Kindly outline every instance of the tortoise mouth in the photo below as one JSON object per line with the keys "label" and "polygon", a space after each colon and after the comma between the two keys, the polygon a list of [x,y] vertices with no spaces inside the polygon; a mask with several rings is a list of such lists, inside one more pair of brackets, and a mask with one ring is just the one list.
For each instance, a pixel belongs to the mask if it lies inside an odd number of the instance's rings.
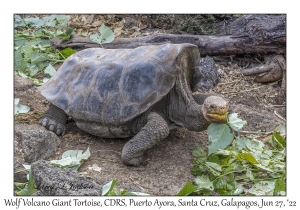
{"label": "tortoise mouth", "polygon": [[226,113],[206,113],[204,116],[206,119],[207,120],[210,122],[214,122],[223,123],[227,121],[228,112],[224,112]]}

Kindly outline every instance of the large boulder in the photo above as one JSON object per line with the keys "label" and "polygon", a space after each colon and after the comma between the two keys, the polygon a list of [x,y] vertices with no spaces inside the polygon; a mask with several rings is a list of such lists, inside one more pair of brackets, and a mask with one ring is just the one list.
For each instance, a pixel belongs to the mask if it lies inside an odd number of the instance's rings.
{"label": "large boulder", "polygon": [[[52,132],[49,131],[42,126],[35,124],[31,125],[23,124],[15,124],[14,147],[14,172],[22,171],[25,168],[21,164],[30,164],[35,161],[42,159],[47,159],[51,157],[55,152],[58,148],[60,144],[60,138]],[[18,173],[14,173],[14,182],[27,182],[26,176],[27,172],[20,172]]]}
{"label": "large boulder", "polygon": [[46,196],[71,196],[69,195],[76,196],[100,196],[102,193],[102,187],[91,180],[80,176],[76,172],[71,169],[66,168],[62,169],[52,165],[48,162],[44,160],[40,160],[31,164],[31,168],[35,183],[38,191],[33,195]]}

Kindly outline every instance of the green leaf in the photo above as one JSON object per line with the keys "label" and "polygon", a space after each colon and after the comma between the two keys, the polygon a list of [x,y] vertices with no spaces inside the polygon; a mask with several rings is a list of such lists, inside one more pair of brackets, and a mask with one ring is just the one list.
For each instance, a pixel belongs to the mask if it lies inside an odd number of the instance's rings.
{"label": "green leaf", "polygon": [[27,44],[27,45],[24,46],[20,48],[21,53],[23,53],[25,58],[30,58],[33,51],[31,46]]}
{"label": "green leaf", "polygon": [[121,195],[126,196],[148,196],[151,194],[149,194],[138,192],[123,191],[122,190]]}
{"label": "green leaf", "polygon": [[246,169],[246,168],[240,165],[233,165],[235,166],[231,166],[223,170],[223,174],[236,173],[234,172],[239,173],[247,170]]}
{"label": "green leaf", "polygon": [[20,99],[19,98],[15,98],[14,101],[15,106],[16,105],[19,104]]}
{"label": "green leaf", "polygon": [[20,49],[18,49],[18,50],[14,52],[14,69],[16,70],[20,70],[21,66],[21,63],[23,59],[22,54]]}
{"label": "green leaf", "polygon": [[282,179],[277,179],[275,183],[274,195],[276,196],[278,195],[282,195],[284,191],[285,193],[286,191],[286,182]]}
{"label": "green leaf", "polygon": [[30,107],[28,106],[19,104],[19,100],[20,100],[19,98],[15,98],[14,103],[15,107],[14,108],[14,113],[15,115],[23,113],[27,113],[30,109]]}
{"label": "green leaf", "polygon": [[271,173],[275,172],[269,168],[264,166],[261,164],[256,164],[255,166],[259,168],[268,172],[273,172]]}
{"label": "green leaf", "polygon": [[44,73],[50,75],[52,77],[56,72],[56,70],[50,63],[44,71]]}
{"label": "green leaf", "polygon": [[285,125],[280,124],[280,125],[275,128],[275,131],[283,135],[287,134],[286,133],[286,129]]}
{"label": "green leaf", "polygon": [[22,183],[14,182],[14,192],[17,194],[21,191],[26,187],[28,183]]}
{"label": "green leaf", "polygon": [[84,160],[86,160],[90,157],[90,153],[89,148],[84,152],[84,154],[82,150],[69,150],[63,153],[62,155],[62,159],[60,160],[51,160],[50,163],[57,166],[61,168],[70,168],[74,170],[78,170],[79,166],[80,167]]}
{"label": "green leaf", "polygon": [[102,189],[102,196],[107,195],[111,192],[117,182],[117,180],[113,180],[103,186]]}
{"label": "green leaf", "polygon": [[205,164],[210,172],[215,176],[219,176],[221,173],[222,169],[218,164],[211,162],[205,162]]}
{"label": "green leaf", "polygon": [[36,64],[32,64],[29,68],[29,72],[31,73],[29,73],[31,77],[35,76],[39,71],[38,66]]}
{"label": "green leaf", "polygon": [[200,174],[200,176],[207,172],[207,167],[200,165],[194,165],[196,166],[192,167],[190,171],[191,171],[191,173],[195,176],[199,176]]}
{"label": "green leaf", "polygon": [[197,147],[192,151],[192,155],[195,157],[203,157],[207,156],[207,153],[202,149],[204,148],[197,146],[199,147]]}
{"label": "green leaf", "polygon": [[37,25],[40,20],[37,16],[36,18],[31,17],[27,17],[29,18],[24,18],[25,24],[28,25],[33,25],[33,26]]}
{"label": "green leaf", "polygon": [[207,130],[209,138],[209,142],[210,140],[212,145],[208,146],[208,155],[209,155],[218,151],[218,149],[223,149],[227,147],[233,140],[234,139],[234,135],[230,132],[230,128],[225,124],[211,123],[208,128]]}
{"label": "green leaf", "polygon": [[15,36],[14,42],[14,46],[25,46],[25,45],[27,42],[28,41],[24,38],[22,38]]}
{"label": "green leaf", "polygon": [[50,78],[49,77],[45,77],[43,80],[43,84],[42,82],[40,85],[44,84],[48,81],[49,81]]}
{"label": "green leaf", "polygon": [[28,78],[28,76],[22,72],[20,71],[18,71],[17,74],[22,77],[24,78]]}
{"label": "green leaf", "polygon": [[273,195],[275,187],[275,181],[273,180],[271,181],[261,181],[256,183],[249,189],[248,193],[253,195],[262,196],[269,195]]}
{"label": "green leaf", "polygon": [[38,44],[41,43],[41,40],[32,40],[34,41],[30,41],[25,44],[29,46],[32,47],[33,47]]}
{"label": "green leaf", "polygon": [[26,26],[26,24],[24,20],[18,15],[14,15],[14,25],[15,29],[17,27],[22,27]]}
{"label": "green leaf", "polygon": [[65,33],[62,32],[56,35],[60,38],[60,39],[65,41],[70,39],[72,34],[74,31],[72,28],[68,28]]}
{"label": "green leaf", "polygon": [[250,140],[248,139],[243,139],[237,138],[236,144],[242,147],[242,148],[246,148],[248,144],[249,145],[250,144]]}
{"label": "green leaf", "polygon": [[277,134],[274,130],[272,137],[273,142],[277,142],[276,143],[277,148],[281,149],[286,147],[286,142],[284,138],[279,134]]}
{"label": "green leaf", "polygon": [[221,149],[217,151],[214,155],[223,156],[229,156],[230,155],[230,151]]}
{"label": "green leaf", "polygon": [[44,20],[40,19],[38,23],[34,25],[35,28],[39,28],[45,25],[45,24]]}
{"label": "green leaf", "polygon": [[228,119],[230,127],[236,131],[240,130],[240,128],[241,130],[243,126],[247,125],[247,122],[237,117],[238,114],[236,113],[231,113],[230,115],[229,113]]}
{"label": "green leaf", "polygon": [[31,62],[32,64],[36,64],[40,62],[46,61],[48,58],[47,54],[43,54],[38,52],[39,51],[33,51],[33,53],[31,55]]}
{"label": "green leaf", "polygon": [[197,189],[192,183],[188,182],[186,182],[185,186],[181,189],[177,195],[178,196],[186,196],[196,191]]}
{"label": "green leaf", "polygon": [[214,190],[214,188],[213,183],[209,180],[205,178],[198,176],[194,181],[197,187],[197,190],[202,191],[200,190],[205,190],[210,191],[210,192]]}
{"label": "green leaf", "polygon": [[109,28],[107,27],[103,24],[102,24],[99,29],[100,34],[101,33],[100,37],[98,34],[94,34],[90,35],[90,37],[91,41],[92,41],[101,45],[104,43],[109,43],[113,41],[115,37],[113,31]]}
{"label": "green leaf", "polygon": [[97,34],[94,34],[90,35],[90,40],[96,43],[101,44],[101,40],[99,35]]}
{"label": "green leaf", "polygon": [[99,29],[99,31],[101,34],[100,39],[102,44],[103,43],[111,43],[114,39],[115,37],[113,31],[109,28],[103,24],[102,24]]}
{"label": "green leaf", "polygon": [[18,195],[21,196],[30,196],[32,195],[37,191],[36,188],[33,176],[31,170],[29,172],[29,179],[28,184],[20,191],[15,193]]}
{"label": "green leaf", "polygon": [[252,182],[254,179],[254,178],[253,174],[251,170],[247,169],[246,171],[246,175]]}
{"label": "green leaf", "polygon": [[255,153],[261,153],[263,149],[264,145],[265,146],[263,142],[255,140],[252,140],[248,142],[250,143],[246,145],[249,150]]}
{"label": "green leaf", "polygon": [[68,21],[70,18],[69,16],[65,15],[57,15],[56,18],[59,23],[63,25],[65,25]]}
{"label": "green leaf", "polygon": [[42,18],[43,22],[44,20],[45,26],[54,27],[56,24],[56,22],[54,21],[56,17],[56,15],[52,15],[50,16],[46,16]]}
{"label": "green leaf", "polygon": [[242,153],[238,155],[240,156],[239,157],[251,163],[252,164],[258,164],[259,163],[254,156],[249,153]]}
{"label": "green leaf", "polygon": [[73,49],[69,47],[61,51],[60,52],[64,58],[65,59],[69,57],[71,55],[77,52],[75,51],[77,50],[73,50]]}
{"label": "green leaf", "polygon": [[24,168],[28,171],[31,170],[31,165],[23,164],[22,164]]}

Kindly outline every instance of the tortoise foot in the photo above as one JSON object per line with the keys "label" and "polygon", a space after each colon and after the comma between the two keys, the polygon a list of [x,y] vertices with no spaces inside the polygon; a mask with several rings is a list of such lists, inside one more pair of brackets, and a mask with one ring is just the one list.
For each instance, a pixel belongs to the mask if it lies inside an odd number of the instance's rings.
{"label": "tortoise foot", "polygon": [[67,116],[62,110],[57,107],[52,105],[45,113],[37,123],[44,127],[50,131],[54,132],[55,134],[59,136],[63,136],[65,134],[66,128],[66,122]]}
{"label": "tortoise foot", "polygon": [[124,164],[131,166],[139,166],[143,163],[144,159],[144,156],[143,155],[135,157],[128,157],[127,158],[126,153],[122,152],[122,160]]}

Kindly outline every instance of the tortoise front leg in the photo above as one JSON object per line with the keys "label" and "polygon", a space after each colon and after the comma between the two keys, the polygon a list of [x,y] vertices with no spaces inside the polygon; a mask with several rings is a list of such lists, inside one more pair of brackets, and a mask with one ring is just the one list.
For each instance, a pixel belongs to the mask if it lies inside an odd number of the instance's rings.
{"label": "tortoise front leg", "polygon": [[147,118],[147,122],[146,124],[137,135],[136,135],[129,141],[124,145],[122,152],[122,160],[124,164],[129,165],[137,166],[141,164],[143,160],[143,155],[145,151],[151,148],[159,142],[168,136],[169,132],[169,127],[166,121],[158,114],[154,112],[150,112]]}
{"label": "tortoise front leg", "polygon": [[47,129],[55,133],[59,136],[59,135],[63,135],[65,134],[66,126],[67,114],[61,109],[56,106],[52,105],[51,105],[49,109],[45,112],[41,118],[38,123],[43,126]]}

